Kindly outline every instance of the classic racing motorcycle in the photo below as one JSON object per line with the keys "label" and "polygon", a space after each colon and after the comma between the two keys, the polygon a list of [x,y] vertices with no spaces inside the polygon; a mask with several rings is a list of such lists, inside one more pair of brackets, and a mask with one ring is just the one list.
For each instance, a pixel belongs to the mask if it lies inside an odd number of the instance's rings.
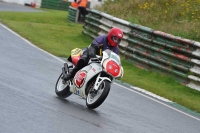
{"label": "classic racing motorcycle", "polygon": [[86,106],[91,109],[94,109],[100,106],[104,101],[108,95],[110,90],[111,84],[112,83],[114,79],[123,77],[123,68],[121,65],[120,57],[115,53],[108,49],[104,51],[103,52],[103,56],[97,56],[97,58],[91,58],[89,61],[88,65],[83,68],[76,73],[73,79],[66,81],[62,80],[63,75],[68,74],[73,68],[76,64],[80,57],[82,50],[77,48],[71,51],[71,65],[68,64],[70,63],[64,63],[64,67],[62,68],[62,72],[58,79],[56,83],[55,89],[55,93],[61,98],[65,98],[69,97],[72,93],[81,97],[81,98],[86,100]]}

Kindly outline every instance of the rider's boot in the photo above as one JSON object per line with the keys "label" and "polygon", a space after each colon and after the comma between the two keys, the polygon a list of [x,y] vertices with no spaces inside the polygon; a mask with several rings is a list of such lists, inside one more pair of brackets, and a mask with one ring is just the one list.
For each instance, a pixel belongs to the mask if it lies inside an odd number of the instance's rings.
{"label": "rider's boot", "polygon": [[65,75],[61,78],[65,81],[67,81],[71,79],[75,76],[76,72],[78,71],[85,66],[84,60],[80,59],[77,63],[77,65],[71,70],[73,71],[71,71],[66,75]]}

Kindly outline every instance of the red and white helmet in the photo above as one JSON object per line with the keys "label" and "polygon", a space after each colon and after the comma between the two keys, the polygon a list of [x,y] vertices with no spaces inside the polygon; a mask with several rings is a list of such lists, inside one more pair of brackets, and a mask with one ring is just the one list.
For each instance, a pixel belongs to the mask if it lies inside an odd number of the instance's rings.
{"label": "red and white helmet", "polygon": [[108,36],[108,41],[111,46],[115,47],[119,45],[121,41],[121,40],[123,37],[123,33],[121,29],[119,28],[115,28],[117,27],[113,28],[109,31]]}

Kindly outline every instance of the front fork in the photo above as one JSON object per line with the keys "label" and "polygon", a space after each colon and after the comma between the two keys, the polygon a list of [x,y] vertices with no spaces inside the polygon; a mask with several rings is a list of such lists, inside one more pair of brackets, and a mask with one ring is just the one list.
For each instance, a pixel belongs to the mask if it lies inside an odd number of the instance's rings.
{"label": "front fork", "polygon": [[94,90],[96,90],[97,91],[99,87],[104,80],[106,80],[110,82],[112,82],[112,80],[107,77],[101,77],[101,73],[99,73],[96,79],[94,86]]}

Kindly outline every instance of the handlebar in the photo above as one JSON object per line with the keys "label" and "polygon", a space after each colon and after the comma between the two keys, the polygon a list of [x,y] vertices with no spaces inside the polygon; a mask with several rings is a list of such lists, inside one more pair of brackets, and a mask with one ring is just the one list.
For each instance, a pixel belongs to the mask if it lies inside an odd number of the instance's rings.
{"label": "handlebar", "polygon": [[101,58],[91,58],[91,61],[101,61],[102,60],[102,56]]}
{"label": "handlebar", "polygon": [[101,62],[102,58],[101,56],[98,57],[89,59],[93,62]]}

